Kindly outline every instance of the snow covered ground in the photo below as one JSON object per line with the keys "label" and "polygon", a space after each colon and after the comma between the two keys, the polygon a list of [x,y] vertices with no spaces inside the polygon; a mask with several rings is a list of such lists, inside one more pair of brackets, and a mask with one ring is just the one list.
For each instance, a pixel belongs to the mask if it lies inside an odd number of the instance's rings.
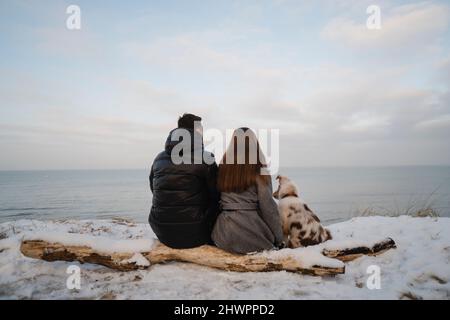
{"label": "snow covered ground", "polygon": [[[50,237],[67,233],[74,234],[73,239],[77,239],[76,234],[86,234],[85,239],[97,240],[97,248],[108,247],[107,239],[111,239],[111,247],[119,243],[113,240],[136,239],[141,240],[129,242],[142,248],[149,246],[154,236],[148,225],[118,220],[82,220],[50,221],[22,220],[0,224],[0,299],[7,299],[450,299],[450,218],[415,218],[407,216],[393,217],[361,217],[329,226],[336,242],[363,243],[390,237],[396,241],[398,248],[387,252],[377,257],[363,257],[346,264],[346,274],[323,278],[285,272],[253,273],[226,272],[184,263],[172,263],[152,266],[147,270],[120,272],[96,265],[61,262],[47,262],[24,257],[18,249],[23,238],[34,237],[38,234]],[[81,267],[81,290],[69,290],[66,285],[67,269],[71,264]],[[370,265],[380,266],[381,274],[381,289],[370,289],[365,285],[370,276],[367,272]]]}

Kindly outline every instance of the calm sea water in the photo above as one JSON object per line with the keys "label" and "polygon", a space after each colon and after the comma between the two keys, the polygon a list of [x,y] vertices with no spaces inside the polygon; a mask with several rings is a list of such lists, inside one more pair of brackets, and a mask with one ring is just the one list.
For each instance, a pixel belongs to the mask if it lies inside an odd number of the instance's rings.
{"label": "calm sea water", "polygon": [[[22,219],[90,219],[119,217],[132,219],[138,222],[146,222],[151,204],[151,195],[148,182],[148,172],[144,170],[111,170],[97,171],[93,170],[75,171],[0,171],[0,222]],[[329,223],[349,219],[360,211],[369,208],[382,212],[387,210],[397,212],[412,206],[420,207],[429,202],[443,216],[450,216],[450,167],[399,167],[365,168],[285,168],[279,172],[289,176],[299,185],[301,195],[323,221]]]}

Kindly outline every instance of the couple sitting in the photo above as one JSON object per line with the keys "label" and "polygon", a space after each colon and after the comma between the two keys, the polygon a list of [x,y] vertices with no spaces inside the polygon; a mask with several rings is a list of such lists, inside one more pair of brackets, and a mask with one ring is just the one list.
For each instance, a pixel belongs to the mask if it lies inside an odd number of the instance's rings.
{"label": "couple sitting", "polygon": [[[201,118],[191,114],[184,114],[178,121],[178,128],[171,131],[165,145],[165,150],[157,155],[152,166],[150,176],[150,187],[153,194],[153,199],[149,222],[155,234],[162,243],[173,248],[190,248],[210,244],[234,253],[246,253],[282,247],[283,242],[281,223],[276,204],[272,197],[272,185],[270,175],[261,175],[265,162],[255,134],[249,128],[241,128],[235,131],[230,144],[218,167],[215,162],[212,154],[203,150]],[[238,147],[238,140],[240,134],[244,135],[245,146]],[[252,145],[256,145],[256,161],[252,161]],[[181,155],[185,161],[173,161]],[[182,133],[189,133],[189,140]],[[195,143],[199,138],[201,143]],[[203,159],[213,159],[207,162]],[[200,152],[201,158],[196,157]],[[185,137],[181,141],[180,136]]]}

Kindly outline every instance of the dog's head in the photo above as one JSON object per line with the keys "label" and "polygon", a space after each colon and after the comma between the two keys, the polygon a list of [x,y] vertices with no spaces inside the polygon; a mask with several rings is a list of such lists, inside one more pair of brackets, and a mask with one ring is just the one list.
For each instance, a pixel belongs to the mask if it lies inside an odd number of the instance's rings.
{"label": "dog's head", "polygon": [[281,199],[285,197],[290,196],[298,197],[299,194],[298,189],[294,182],[291,181],[288,177],[280,175],[276,176],[276,180],[278,180],[279,186],[278,184],[278,189],[273,193],[273,197],[277,199]]}

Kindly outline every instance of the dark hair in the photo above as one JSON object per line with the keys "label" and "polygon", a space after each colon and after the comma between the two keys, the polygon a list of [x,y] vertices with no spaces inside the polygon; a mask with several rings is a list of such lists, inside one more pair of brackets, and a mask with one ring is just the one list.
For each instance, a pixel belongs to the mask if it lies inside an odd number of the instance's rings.
{"label": "dark hair", "polygon": [[[247,128],[240,128],[234,131],[232,139],[219,165],[217,184],[218,190],[222,192],[241,192],[256,184],[256,180],[258,177],[266,184],[270,184],[270,176],[266,175],[261,175],[262,168],[265,167],[265,159],[256,136],[253,131]],[[242,144],[245,140],[245,149],[238,145],[238,138]]]}
{"label": "dark hair", "polygon": [[194,122],[203,120],[202,119],[202,118],[193,114],[188,113],[184,113],[183,116],[179,117],[178,122],[178,128],[190,129],[194,129]]}

